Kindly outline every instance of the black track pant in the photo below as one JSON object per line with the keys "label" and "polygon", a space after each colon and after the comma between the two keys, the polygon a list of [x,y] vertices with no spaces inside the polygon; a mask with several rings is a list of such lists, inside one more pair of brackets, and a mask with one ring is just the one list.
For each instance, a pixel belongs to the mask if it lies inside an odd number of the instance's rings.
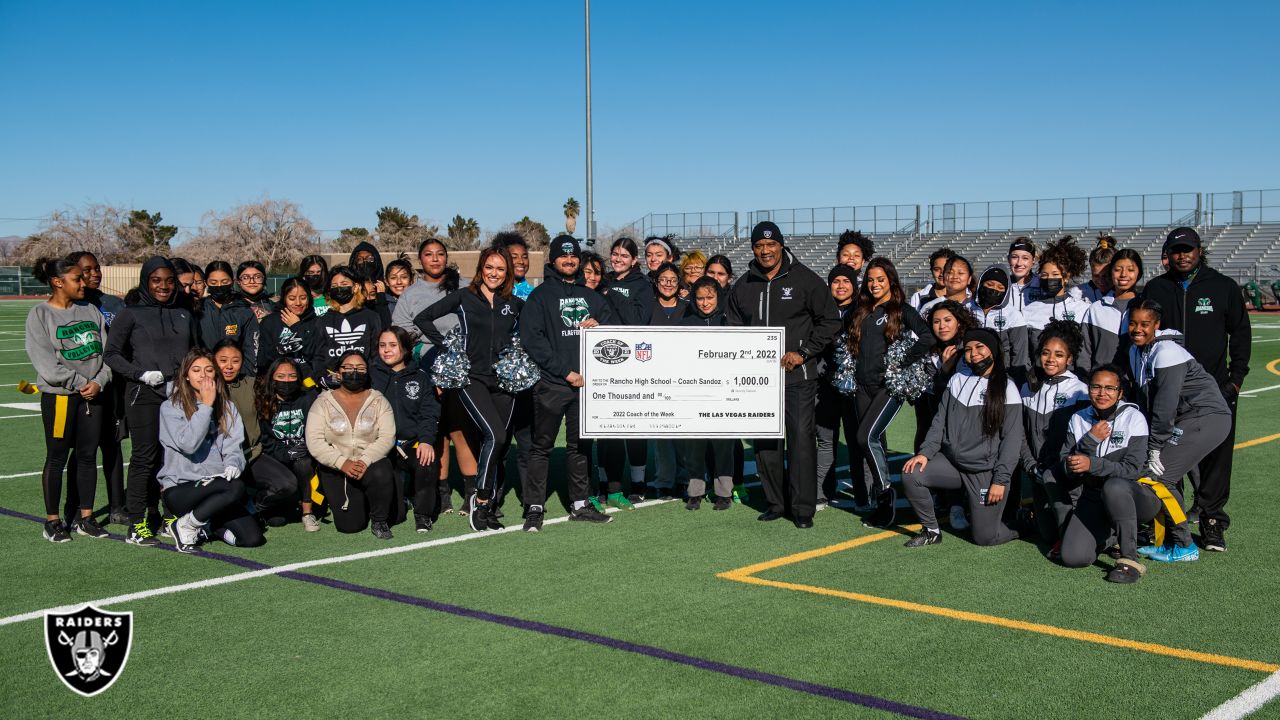
{"label": "black track pant", "polygon": [[524,488],[523,501],[526,506],[543,506],[546,502],[550,455],[555,445],[562,417],[566,427],[566,470],[570,505],[588,500],[589,492],[587,465],[591,450],[591,440],[580,439],[578,389],[541,379],[533,389],[534,419],[527,481]]}
{"label": "black track pant", "polygon": [[[499,460],[498,466],[499,480],[496,503],[500,506],[507,489],[513,486],[523,488],[528,474],[529,451],[532,445],[532,432],[533,412],[532,389],[516,394],[512,418],[509,430],[507,443],[498,454]],[[506,476],[506,460],[512,439],[515,443],[517,454],[518,484],[511,482]]]}
{"label": "black track pant", "polygon": [[[817,394],[815,423],[817,438],[817,476],[818,480],[817,495],[819,502],[825,502],[836,497],[838,485],[835,468],[841,428],[843,426],[849,460],[850,476],[861,481],[861,458],[854,440],[857,428],[857,418],[854,399],[842,394],[827,382],[820,380]],[[855,484],[855,495],[865,500],[865,490],[859,495]]]}
{"label": "black track pant", "polygon": [[148,507],[157,506],[159,499],[159,487],[155,478],[162,461],[162,450],[159,440],[159,410],[163,399],[148,388],[136,383],[130,383],[126,389],[126,417],[132,441],[132,452],[128,471],[126,508],[132,523],[142,521]]}
{"label": "black track pant", "polygon": [[41,477],[46,515],[58,515],[62,492],[63,476],[70,455],[73,459],[75,469],[70,481],[75,484],[75,489],[68,487],[68,513],[81,509],[92,509],[97,485],[96,459],[100,433],[106,410],[102,401],[87,402],[79,394],[65,395],[41,393],[41,411],[45,432],[46,458]]}
{"label": "black track pant", "polygon": [[1200,481],[1195,491],[1195,502],[1200,508],[1201,523],[1206,519],[1215,519],[1221,530],[1226,530],[1230,524],[1230,519],[1224,508],[1229,498],[1235,438],[1238,396],[1231,390],[1225,396],[1231,411],[1230,429],[1224,440],[1199,463]]}
{"label": "black track pant", "polygon": [[[111,510],[124,509],[126,503],[122,444],[127,435],[127,426],[123,414],[123,400],[122,383],[111,383],[100,394],[98,400],[104,404],[104,415],[100,429],[99,446],[101,452],[103,473],[106,483],[108,505]],[[64,505],[68,512],[79,505],[78,482],[71,479],[76,475],[76,467],[74,463],[68,467],[67,501]]]}
{"label": "black track pant", "polygon": [[247,547],[255,547],[264,544],[265,540],[261,528],[245,507],[245,484],[238,479],[230,480],[219,478],[206,482],[193,481],[181,483],[163,491],[166,510],[178,517],[190,512],[198,522],[208,523],[208,534],[231,545]]}
{"label": "black track pant", "polygon": [[1052,545],[1060,539],[1073,510],[1077,506],[1083,490],[1080,476],[1067,474],[1060,467],[1045,471],[1043,482],[1028,480],[1032,485],[1032,494],[1037,525],[1041,538]]}
{"label": "black track pant", "polygon": [[856,435],[856,444],[870,471],[871,489],[873,493],[883,493],[889,489],[891,480],[884,438],[885,430],[901,409],[901,402],[891,397],[886,389],[869,389],[859,386],[857,392],[858,429]]}
{"label": "black track pant", "polygon": [[783,441],[776,439],[762,439],[754,441],[757,468],[770,509],[776,512],[786,512],[790,500],[790,511],[796,517],[812,517],[816,506],[817,481],[815,413],[817,381],[807,380],[788,384],[785,389],[784,402],[784,423],[786,438],[787,467],[784,475]]}
{"label": "black track pant", "polygon": [[[647,467],[648,451],[648,440],[640,438],[628,438],[626,439],[601,439],[597,444],[600,466],[604,469],[607,479],[607,493],[618,493],[623,491],[624,479],[630,479],[629,468],[633,466]],[[694,467],[702,467],[701,463]]]}
{"label": "black track pant", "polygon": [[388,456],[391,462],[396,475],[395,484],[399,486],[399,478],[406,473],[411,479],[411,495],[415,516],[435,520],[439,513],[440,496],[438,489],[440,470],[438,458],[429,464],[423,465],[418,461],[413,443],[404,443],[404,457],[394,448]]}
{"label": "black track pant", "polygon": [[369,465],[361,480],[353,480],[346,477],[341,470],[320,466],[318,472],[322,490],[332,514],[335,528],[341,533],[353,533],[363,531],[370,522],[390,522],[396,497],[391,462],[384,458]]}
{"label": "black track pant", "polygon": [[[1118,536],[1121,557],[1137,561],[1137,540],[1140,524],[1152,520],[1162,510],[1162,504],[1153,490],[1132,480],[1109,478],[1100,488],[1090,487],[1083,492],[1075,510],[1064,531],[1061,552],[1061,562],[1068,567],[1084,567],[1093,563],[1099,554]],[[1174,535],[1186,535],[1185,543],[1190,541],[1184,523]],[[1174,488],[1173,495],[1181,502],[1181,497]]]}
{"label": "black track pant", "polygon": [[300,496],[304,498],[309,494],[311,477],[315,474],[315,461],[307,455],[287,463],[265,454],[255,459],[249,466],[243,477],[246,485],[256,489],[255,503],[262,517],[285,516],[291,514]]}
{"label": "black track pant", "polygon": [[472,421],[467,433],[468,443],[476,454],[477,465],[476,486],[478,495],[486,499],[491,499],[498,484],[499,468],[504,460],[501,451],[507,447],[509,430],[515,405],[515,396],[497,388],[496,378],[472,376],[470,384],[458,391],[460,401]]}
{"label": "black track pant", "polygon": [[902,477],[903,490],[914,511],[924,527],[933,530],[940,529],[934,511],[934,503],[929,490],[962,489],[965,495],[972,524],[972,535],[974,543],[981,546],[997,545],[1017,538],[1017,533],[1002,522],[1003,509],[1009,503],[1011,492],[1006,491],[1000,502],[993,505],[986,504],[984,494],[991,486],[993,475],[992,471],[968,472],[959,470],[941,453],[928,461],[925,468],[912,473],[904,473]]}

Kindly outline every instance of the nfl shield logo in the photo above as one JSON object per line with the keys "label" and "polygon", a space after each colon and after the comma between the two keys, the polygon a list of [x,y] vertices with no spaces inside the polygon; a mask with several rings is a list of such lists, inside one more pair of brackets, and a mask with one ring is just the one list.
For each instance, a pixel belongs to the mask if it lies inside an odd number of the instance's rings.
{"label": "nfl shield logo", "polygon": [[132,612],[113,613],[86,606],[76,611],[68,613],[45,613],[45,637],[48,656],[56,674],[71,690],[87,698],[105,691],[116,681],[126,665],[130,650],[132,635]]}
{"label": "nfl shield logo", "polygon": [[646,362],[652,358],[652,345],[648,343],[636,343],[634,357],[640,362]]}

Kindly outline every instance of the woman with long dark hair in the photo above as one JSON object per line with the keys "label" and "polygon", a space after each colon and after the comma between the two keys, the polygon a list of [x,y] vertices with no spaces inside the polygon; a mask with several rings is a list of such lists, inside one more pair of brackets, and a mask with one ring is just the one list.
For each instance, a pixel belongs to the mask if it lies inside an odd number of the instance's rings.
{"label": "woman with long dark hair", "polygon": [[200,343],[206,349],[211,349],[225,338],[232,338],[245,355],[246,367],[251,374],[256,372],[257,364],[256,354],[259,341],[259,322],[254,310],[233,284],[233,268],[226,261],[214,260],[205,267],[207,297],[203,303],[199,323]]}
{"label": "woman with long dark hair", "polygon": [[289,358],[305,380],[312,377],[312,362],[315,356],[318,339],[316,328],[316,317],[310,289],[304,280],[295,277],[287,279],[281,286],[278,308],[261,320],[259,336],[260,342],[257,356],[258,372],[264,372],[281,357]]}
{"label": "woman with long dark hair", "polygon": [[1110,292],[1090,305],[1082,318],[1083,341],[1079,364],[1086,370],[1108,364],[1116,364],[1122,366],[1127,363],[1129,343],[1128,332],[1129,306],[1138,296],[1138,284],[1143,278],[1143,264],[1141,256],[1136,250],[1126,248],[1115,251],[1105,272],[1110,278]]}
{"label": "woman with long dark hair", "polygon": [[[964,353],[963,341],[966,332],[980,324],[960,303],[944,298],[941,302],[934,303],[925,317],[936,341],[927,358],[933,370],[931,383],[915,401],[916,433],[912,450],[917,452],[923,444],[947,389],[950,379],[961,366]],[[952,490],[944,493],[945,498],[944,507],[949,504],[950,526],[956,530],[966,529],[969,525],[965,512],[962,492]]]}
{"label": "woman with long dark hair", "polygon": [[[383,330],[378,339],[378,355],[371,368],[374,389],[383,394],[392,405],[396,428],[396,442],[388,456],[399,477],[405,475],[411,478],[415,531],[419,533],[431,532],[437,517],[439,469],[436,464],[435,448],[441,407],[430,372],[412,357],[413,340],[403,328],[391,327]],[[398,481],[394,487],[398,499],[403,495],[402,486]],[[394,521],[398,521],[401,503],[397,502]]]}
{"label": "woman with long dark hair", "polygon": [[829,271],[827,283],[841,321],[841,331],[823,351],[815,407],[817,486],[816,509],[821,509],[837,499],[838,484],[835,464],[841,426],[843,425],[849,454],[849,463],[856,506],[866,508],[868,495],[861,463],[854,440],[857,426],[857,417],[852,399],[843,395],[830,381],[836,371],[835,344],[844,342],[856,303],[858,287],[858,270],[841,262]]}
{"label": "woman with long dark hair", "polygon": [[327,261],[322,255],[307,255],[300,262],[297,277],[304,282],[310,291],[313,299],[313,307],[318,318],[329,310],[325,300],[325,292],[328,287],[329,273],[329,266]]}
{"label": "woman with long dark hair", "polygon": [[256,318],[260,321],[267,315],[276,309],[276,305],[266,287],[267,273],[266,267],[258,260],[251,259],[241,262],[236,269],[236,281],[241,296],[253,311]]}
{"label": "woman with long dark hair", "polygon": [[280,356],[259,374],[255,387],[255,422],[259,424],[262,452],[248,469],[260,491],[266,489],[281,506],[296,496],[301,497],[301,521],[306,532],[320,531],[321,526],[314,512],[314,497],[311,481],[316,472],[316,462],[307,449],[305,438],[306,417],[316,397],[316,390],[303,386],[307,374],[288,356]]}
{"label": "woman with long dark hair", "polygon": [[373,353],[377,337],[381,330],[381,322],[377,313],[365,307],[366,298],[361,275],[342,265],[331,269],[326,297],[330,310],[316,321],[317,340],[312,365],[313,378],[317,383],[330,388],[335,387],[341,382],[337,367],[341,357],[348,352],[357,351],[363,357]]}
{"label": "woman with long dark hair", "polygon": [[930,430],[918,453],[904,464],[902,480],[905,494],[922,525],[921,531],[906,542],[912,548],[941,543],[942,537],[935,515],[930,489],[963,489],[967,500],[974,543],[981,546],[997,545],[1016,538],[1018,533],[1004,525],[1001,517],[1009,495],[1007,491],[1016,467],[1022,437],[1021,406],[1016,388],[1006,375],[998,335],[985,328],[972,328],[964,336],[964,369],[952,376]]}
{"label": "woman with long dark hair", "polygon": [[888,527],[894,523],[896,494],[891,485],[884,432],[902,407],[902,400],[891,395],[886,386],[887,354],[894,343],[904,338],[913,338],[904,356],[904,363],[909,365],[922,359],[935,344],[931,330],[917,312],[906,304],[906,297],[893,264],[888,258],[876,257],[868,264],[848,332],[848,350],[856,361],[858,429],[856,443],[871,472],[870,479],[876,507],[864,520],[864,524],[873,527]]}

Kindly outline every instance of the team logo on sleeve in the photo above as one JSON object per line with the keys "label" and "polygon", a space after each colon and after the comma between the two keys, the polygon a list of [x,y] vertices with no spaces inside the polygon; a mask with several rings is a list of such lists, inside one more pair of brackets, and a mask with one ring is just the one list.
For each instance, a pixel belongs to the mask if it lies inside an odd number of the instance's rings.
{"label": "team logo on sleeve", "polygon": [[45,616],[45,638],[48,655],[55,672],[68,688],[81,695],[90,697],[105,691],[118,679],[128,659],[132,636],[132,612],[113,613],[86,606],[76,611],[68,613],[48,612]]}
{"label": "team logo on sleeve", "polygon": [[559,299],[560,317],[565,326],[569,328],[575,328],[579,327],[580,323],[590,317],[589,307],[585,298],[579,297],[569,297]]}
{"label": "team logo on sleeve", "polygon": [[101,355],[103,350],[98,324],[92,321],[84,320],[56,327],[55,336],[60,346],[58,352],[64,359],[74,361],[84,360]]}
{"label": "team logo on sleeve", "polygon": [[652,345],[649,343],[637,343],[635,347],[635,356],[638,362],[646,362],[653,358]]}

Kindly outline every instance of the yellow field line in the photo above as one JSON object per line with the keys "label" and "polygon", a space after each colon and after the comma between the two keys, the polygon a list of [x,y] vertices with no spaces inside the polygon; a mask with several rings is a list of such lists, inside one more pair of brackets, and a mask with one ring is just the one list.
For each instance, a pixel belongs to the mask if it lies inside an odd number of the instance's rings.
{"label": "yellow field line", "polygon": [[[1067,629],[1049,625],[895,599],[804,584],[777,581],[754,577],[758,573],[818,558],[901,535],[899,531],[885,531],[817,549],[806,551],[721,573],[717,577],[747,584],[797,591],[877,605],[953,619],[990,625],[1040,634],[1201,662],[1269,673],[1280,671],[1280,665],[1276,664],[1131,640],[1097,633]],[[921,526],[916,525],[902,529],[915,530]]]}
{"label": "yellow field line", "polygon": [[1280,357],[1266,364],[1266,369],[1273,374],[1280,375]]}
{"label": "yellow field line", "polygon": [[1234,446],[1235,451],[1267,443],[1280,439],[1280,433],[1270,435],[1239,443]]}

